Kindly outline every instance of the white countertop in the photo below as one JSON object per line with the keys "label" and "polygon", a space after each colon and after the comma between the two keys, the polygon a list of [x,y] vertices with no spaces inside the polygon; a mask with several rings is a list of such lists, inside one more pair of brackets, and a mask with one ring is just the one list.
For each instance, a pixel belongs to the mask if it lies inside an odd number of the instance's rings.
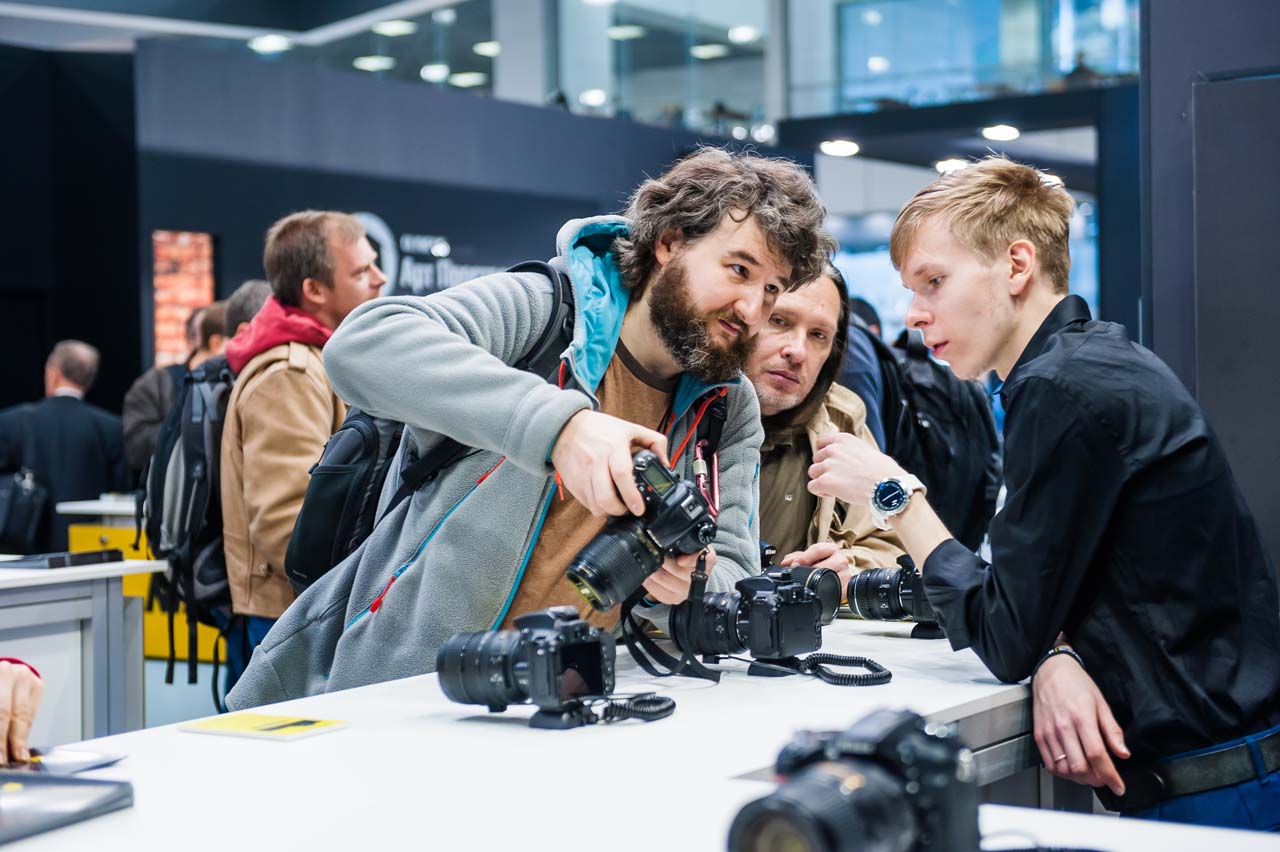
{"label": "white countertop", "polygon": [[[500,714],[446,700],[432,674],[275,705],[264,711],[346,721],[349,727],[290,743],[187,733],[170,726],[95,740],[88,747],[129,755],[120,764],[89,775],[133,781],[135,807],[17,844],[16,850],[137,850],[140,838],[180,838],[183,848],[225,851],[229,845],[272,850],[386,849],[723,850],[732,818],[743,804],[769,791],[773,785],[737,777],[769,765],[795,729],[845,726],[877,706],[904,706],[941,718],[956,718],[976,708],[1027,702],[1027,689],[995,682],[971,652],[952,653],[944,641],[923,642],[906,639],[908,625],[842,621],[825,629],[824,651],[869,655],[895,672],[891,684],[864,688],[836,687],[807,678],[749,678],[739,669],[727,673],[719,685],[683,678],[646,677],[623,652],[619,657],[617,693],[655,690],[678,701],[674,716],[652,723],[629,722],[560,731],[531,730],[525,723],[534,708],[522,704]],[[1275,840],[1009,808],[986,807],[981,818],[988,831],[1015,826],[1057,845],[1087,843],[1104,850],[1179,852],[1213,845],[1232,850],[1275,849]]]}
{"label": "white countertop", "polygon": [[136,513],[136,504],[133,497],[124,495],[116,497],[106,497],[95,500],[69,501],[60,502],[55,505],[56,513],[64,515],[84,515],[133,517]]}
{"label": "white countertop", "polygon": [[2,562],[17,558],[12,556],[0,556],[0,590],[12,589],[107,578],[144,573],[155,573],[165,569],[167,562],[160,560],[129,560],[91,565],[49,569],[19,569],[5,568]]}

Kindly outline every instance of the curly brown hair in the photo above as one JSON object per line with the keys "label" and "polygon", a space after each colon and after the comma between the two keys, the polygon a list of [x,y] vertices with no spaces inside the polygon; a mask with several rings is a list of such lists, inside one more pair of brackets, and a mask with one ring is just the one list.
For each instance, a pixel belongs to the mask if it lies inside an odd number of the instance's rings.
{"label": "curly brown hair", "polygon": [[630,235],[616,239],[615,248],[625,281],[637,299],[657,268],[655,249],[662,234],[677,229],[686,242],[696,241],[716,228],[727,215],[739,221],[753,215],[762,230],[771,253],[791,267],[787,290],[816,278],[835,250],[835,241],[821,229],[826,212],[807,173],[793,161],[702,146],[658,177],[646,180],[633,194],[625,214],[630,223]]}

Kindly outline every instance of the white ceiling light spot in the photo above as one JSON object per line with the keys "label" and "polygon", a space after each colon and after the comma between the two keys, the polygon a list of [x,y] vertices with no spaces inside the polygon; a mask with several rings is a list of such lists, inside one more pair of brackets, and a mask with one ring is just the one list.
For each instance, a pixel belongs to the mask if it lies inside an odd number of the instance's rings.
{"label": "white ceiling light spot", "polygon": [[596,88],[585,90],[578,95],[578,100],[581,105],[591,108],[599,108],[605,106],[608,101],[608,94],[604,89]]}
{"label": "white ceiling light spot", "polygon": [[647,35],[647,31],[643,26],[635,25],[615,25],[607,28],[606,32],[609,38],[616,41],[625,41],[639,39]]}
{"label": "white ceiling light spot", "polygon": [[883,16],[881,12],[875,9],[866,9],[862,15],[862,20],[865,25],[873,27],[878,26],[883,22]]}
{"label": "white ceiling light spot", "polygon": [[993,141],[1014,141],[1020,137],[1020,131],[1014,126],[1003,124],[999,124],[982,128],[982,135],[987,139]]}
{"label": "white ceiling light spot", "polygon": [[451,85],[461,88],[471,88],[485,85],[488,81],[488,75],[483,72],[459,72],[450,75],[447,80]]}
{"label": "white ceiling light spot", "polygon": [[450,68],[447,64],[441,63],[433,63],[422,66],[419,73],[421,78],[425,81],[431,83],[442,83],[448,79],[450,72]]}
{"label": "white ceiling light spot", "polygon": [[742,125],[734,125],[731,130],[731,135],[736,140],[742,141],[747,139],[749,134],[748,128]]}
{"label": "white ceiling light spot", "polygon": [[451,252],[451,246],[447,240],[442,238],[432,245],[430,252],[435,258],[445,258],[450,256]]}
{"label": "white ceiling light spot", "polygon": [[248,45],[250,49],[260,54],[273,54],[291,50],[292,42],[285,36],[278,34],[266,34],[249,40]]}
{"label": "white ceiling light spot", "polygon": [[418,24],[409,20],[398,19],[380,22],[372,27],[373,32],[386,37],[400,37],[414,34],[418,29]]}
{"label": "white ceiling light spot", "polygon": [[701,60],[710,60],[724,57],[729,54],[729,49],[726,45],[715,43],[707,43],[694,45],[690,49],[690,54],[695,58]]}
{"label": "white ceiling light spot", "polygon": [[767,143],[772,142],[776,134],[776,128],[771,124],[767,123],[763,123],[752,129],[752,138],[757,142],[762,143]]}
{"label": "white ceiling light spot", "polygon": [[738,25],[730,28],[727,32],[727,36],[729,41],[735,44],[749,44],[758,40],[761,36],[760,30],[755,27],[747,25]]}
{"label": "white ceiling light spot", "polygon": [[448,26],[454,24],[457,18],[457,13],[455,9],[451,8],[444,8],[432,12],[431,16],[434,23],[444,26]]}
{"label": "white ceiling light spot", "polygon": [[358,57],[352,61],[354,67],[360,70],[370,72],[380,72],[389,70],[395,67],[396,61],[393,57],[382,55],[370,55]]}
{"label": "white ceiling light spot", "polygon": [[971,163],[967,160],[959,158],[947,158],[937,161],[934,165],[937,172],[941,174],[949,174],[967,167]]}
{"label": "white ceiling light spot", "polygon": [[490,58],[497,57],[501,52],[501,47],[499,42],[495,41],[486,41],[473,44],[472,51],[478,55]]}
{"label": "white ceiling light spot", "polygon": [[614,5],[618,0],[582,0],[587,5],[601,7]]}
{"label": "white ceiling light spot", "polygon": [[826,155],[836,157],[848,157],[856,155],[860,150],[860,146],[856,142],[846,139],[834,139],[824,141],[819,144],[819,150]]}
{"label": "white ceiling light spot", "polygon": [[890,69],[890,61],[886,56],[869,56],[866,63],[869,71],[876,74],[884,73]]}

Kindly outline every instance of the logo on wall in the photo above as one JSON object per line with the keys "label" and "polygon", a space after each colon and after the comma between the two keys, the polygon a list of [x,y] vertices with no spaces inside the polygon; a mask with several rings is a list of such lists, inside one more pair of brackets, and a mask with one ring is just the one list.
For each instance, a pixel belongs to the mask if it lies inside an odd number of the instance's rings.
{"label": "logo on wall", "polygon": [[379,264],[388,279],[378,295],[412,294],[425,295],[486,274],[502,271],[502,267],[454,263],[450,258],[452,248],[446,236],[405,233],[397,237],[385,220],[373,213],[362,211],[353,215],[361,223],[378,254]]}

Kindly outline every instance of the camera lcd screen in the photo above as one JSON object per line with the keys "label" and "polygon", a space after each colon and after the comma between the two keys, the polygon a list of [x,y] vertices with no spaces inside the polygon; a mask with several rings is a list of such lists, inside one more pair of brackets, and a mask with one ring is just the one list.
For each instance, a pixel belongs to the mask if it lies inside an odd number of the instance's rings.
{"label": "camera lcd screen", "polygon": [[674,483],[668,478],[664,474],[656,464],[648,466],[643,472],[643,476],[646,482],[660,495],[664,495],[672,488]]}

